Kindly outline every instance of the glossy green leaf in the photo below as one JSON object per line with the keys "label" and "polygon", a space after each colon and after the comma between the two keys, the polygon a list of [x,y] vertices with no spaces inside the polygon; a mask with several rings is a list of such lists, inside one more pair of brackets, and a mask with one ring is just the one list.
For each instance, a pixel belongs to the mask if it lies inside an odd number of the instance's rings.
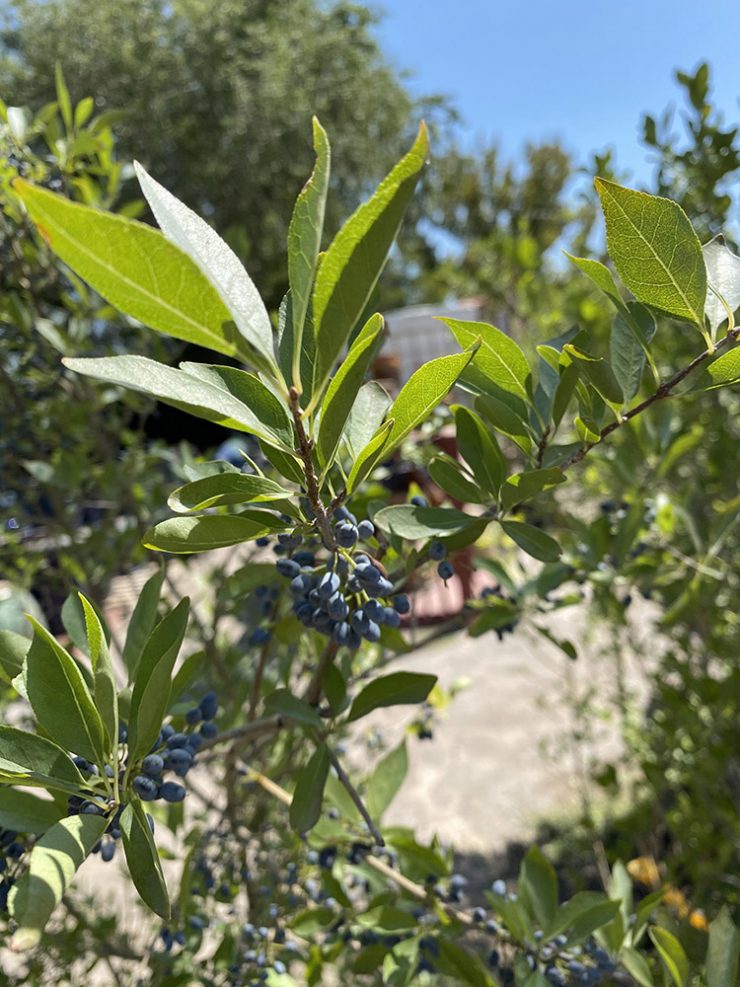
{"label": "glossy green leaf", "polygon": [[630,947],[623,947],[619,956],[620,962],[637,983],[641,987],[654,987],[654,980],[648,963],[644,956],[636,950]]}
{"label": "glossy green leaf", "polygon": [[671,976],[677,987],[687,987],[689,974],[689,961],[679,940],[668,930],[657,926],[651,926],[648,931],[650,937],[658,953],[663,964]]}
{"label": "glossy green leaf", "polygon": [[625,304],[610,270],[602,263],[593,259],[577,257],[564,251],[569,260],[585,274],[602,292],[608,296],[618,309],[622,310]]}
{"label": "glossy green leaf", "polygon": [[352,493],[356,488],[375,467],[381,459],[387,458],[386,451],[391,433],[395,423],[392,418],[381,425],[376,434],[359,453],[353,464],[347,480],[347,493]]}
{"label": "glossy green leaf", "polygon": [[691,387],[691,390],[713,390],[721,387],[735,385],[740,383],[740,346],[735,348],[721,355],[710,362],[697,376]]}
{"label": "glossy green leaf", "polygon": [[534,844],[527,852],[521,866],[518,885],[519,894],[530,913],[539,925],[544,928],[553,920],[558,906],[558,892],[556,871],[539,848]]}
{"label": "glossy green leaf", "polygon": [[132,881],[142,899],[148,907],[166,921],[170,918],[170,901],[159,857],[153,835],[141,803],[136,799],[128,804],[121,815],[120,825],[127,864]]}
{"label": "glossy green leaf", "polygon": [[67,752],[54,742],[36,734],[29,733],[13,727],[2,725],[0,729],[0,772],[7,777],[16,775],[23,776],[11,784],[31,785],[37,783],[44,787],[54,787],[54,782],[60,782],[60,790],[76,790],[84,785],[83,779]]}
{"label": "glossy green leaf", "polygon": [[604,400],[613,405],[621,405],[623,401],[622,390],[608,362],[602,358],[594,356],[571,344],[566,344],[563,352],[576,361],[581,375],[598,393]]}
{"label": "glossy green leaf", "polygon": [[383,331],[384,324],[382,316],[376,314],[369,319],[352,344],[347,355],[330,382],[322,405],[320,426],[316,448],[320,464],[325,467],[332,462],[348,417],[372,360],[377,350],[378,341]]}
{"label": "glossy green leaf", "polygon": [[605,219],[608,251],[623,282],[638,300],[680,318],[688,320],[702,326],[707,285],[706,270],[700,242],[687,216],[678,204],[668,199],[625,188],[614,183],[597,178],[595,182]]}
{"label": "glossy green leaf", "polygon": [[111,213],[70,202],[61,196],[18,179],[13,183],[43,238],[60,259],[113,305],[126,314],[160,332],[232,356],[240,352],[235,334],[230,328],[231,316],[215,289],[193,261],[160,232],[145,224]]}
{"label": "glossy green leaf", "polygon": [[5,786],[0,786],[0,828],[25,833],[42,834],[62,818],[66,816],[66,808],[49,799],[42,799],[29,792],[21,791]]}
{"label": "glossy green leaf", "polygon": [[477,484],[495,500],[506,475],[507,465],[495,439],[478,415],[464,406],[456,406],[454,410],[458,451],[467,462],[475,477]]}
{"label": "glossy green leaf", "polygon": [[118,748],[118,716],[117,687],[110,655],[103,627],[97,613],[89,601],[82,595],[78,594],[84,610],[89,655],[92,665],[94,681],[94,696],[95,704],[100,715],[108,742],[107,747],[108,754]]}
{"label": "glossy green leaf", "polygon": [[[280,445],[289,434],[285,429],[285,417],[270,415],[267,424],[260,419],[260,411],[272,412],[278,401],[272,394],[267,400],[265,409],[259,406],[255,410],[221,386],[214,384],[215,376],[207,382],[181,369],[172,368],[142,356],[120,356],[101,358],[63,359],[63,363],[73,371],[151,395],[163,402],[195,416],[221,425],[226,428],[250,433]],[[276,420],[283,425],[278,433],[273,430],[272,424]]]}
{"label": "glossy green leaf", "polygon": [[367,303],[400,227],[403,215],[419,178],[428,154],[428,138],[426,127],[422,124],[416,141],[410,151],[386,177],[369,201],[363,204],[348,220],[334,239],[323,257],[317,273],[313,298],[313,313],[316,344],[315,393],[321,393],[323,386]]}
{"label": "glossy green leaf", "polygon": [[295,456],[287,453],[264,441],[260,441],[260,449],[268,460],[283,477],[302,486],[305,482],[305,475],[303,466]]}
{"label": "glossy green leaf", "polygon": [[462,470],[460,466],[452,457],[445,455],[439,455],[432,460],[427,469],[432,480],[454,499],[462,503],[484,503],[488,499],[485,494]]}
{"label": "glossy green leaf", "polygon": [[706,987],[721,987],[737,983],[740,957],[740,934],[731,917],[727,906],[723,906],[715,919],[710,923],[706,961]]}
{"label": "glossy green leaf", "polygon": [[288,270],[291,298],[292,345],[293,349],[292,380],[296,388],[301,384],[300,357],[305,323],[320,249],[330,171],[330,147],[327,135],[316,117],[312,119],[313,133],[313,143],[316,159],[312,174],[296,200],[288,232]]}
{"label": "glossy green leaf", "polygon": [[285,402],[279,397],[256,375],[235,367],[205,364],[194,362],[182,362],[179,368],[192,377],[212,386],[239,402],[250,411],[255,421],[252,431],[260,437],[281,446],[285,450],[292,451],[294,447],[294,431]]}
{"label": "glossy green leaf", "polygon": [[505,533],[521,548],[528,554],[543,562],[553,562],[559,559],[561,552],[559,545],[553,538],[534,526],[524,522],[514,521],[500,521],[501,526]]}
{"label": "glossy green leaf", "polygon": [[[89,656],[89,649],[85,613],[79,593],[71,592],[66,598],[62,607],[61,615],[62,623],[72,643],[81,653]],[[106,641],[110,641],[110,633],[98,609],[94,607],[97,616],[103,630]]]}
{"label": "glossy green leaf", "polygon": [[344,435],[344,439],[352,459],[355,460],[376,434],[384,420],[392,403],[392,399],[386,390],[376,381],[369,381],[360,388],[347,420]]}
{"label": "glossy green leaf", "polygon": [[529,394],[531,379],[531,371],[526,358],[516,342],[499,329],[485,323],[442,318],[443,322],[448,326],[461,347],[468,347],[477,339],[483,340],[474,359],[461,378],[483,393],[488,394],[508,406],[521,418],[525,419],[530,401]]}
{"label": "glossy green leaf", "polygon": [[365,788],[365,801],[370,815],[373,820],[380,820],[400,788],[408,771],[408,756],[405,739],[398,746],[383,757],[378,763],[367,781]]}
{"label": "glossy green leaf", "polygon": [[187,596],[159,622],[150,633],[144,646],[136,669],[129,712],[128,735],[129,756],[132,761],[147,753],[158,736],[169,702],[172,685],[172,673],[187,627],[189,612],[189,600]]}
{"label": "glossy green leaf", "polygon": [[160,566],[146,582],[141,591],[129,621],[122,655],[123,661],[129,673],[129,680],[132,680],[142,651],[148,637],[155,626],[159,621],[159,602],[165,575],[164,566]]}
{"label": "glossy green leaf", "polygon": [[707,273],[708,289],[705,306],[705,315],[713,332],[728,318],[727,310],[720,299],[721,295],[732,314],[740,307],[740,258],[727,247],[724,237],[720,234],[706,244],[702,248]]}
{"label": "glossy green leaf", "polygon": [[97,764],[102,764],[107,747],[102,721],[80,671],[74,660],[44,627],[29,617],[34,630],[34,637],[26,659],[26,686],[29,700],[39,723],[48,734],[54,737],[59,744]]}
{"label": "glossy green leaf", "polygon": [[35,845],[28,860],[27,869],[9,896],[9,909],[18,926],[11,943],[15,950],[26,950],[34,947],[39,941],[43,930],[73,879],[75,874],[106,828],[107,820],[102,816],[78,815],[63,819],[53,825]]}
{"label": "glossy green leaf", "polygon": [[376,708],[399,705],[423,703],[438,680],[434,675],[406,672],[398,672],[376,678],[364,687],[353,701],[347,721],[351,722],[365,716]]}
{"label": "glossy green leaf", "polygon": [[24,660],[31,643],[29,638],[10,630],[0,630],[0,681],[4,681],[9,684],[21,672]]}
{"label": "glossy green leaf", "polygon": [[134,162],[134,168],[142,190],[165,237],[191,259],[217,292],[244,341],[231,337],[230,341],[247,361],[266,368],[274,367],[272,327],[268,313],[256,288],[235,253],[207,223],[151,177],[138,162]]}
{"label": "glossy green leaf", "polygon": [[293,795],[289,811],[290,826],[298,833],[307,833],[318,822],[321,812],[324,790],[330,766],[330,756],[326,745],[322,743],[316,749],[305,767],[299,776]]}
{"label": "glossy green leaf", "polygon": [[488,424],[509,438],[527,455],[531,452],[533,444],[527,421],[520,417],[511,407],[489,394],[481,394],[476,397],[475,404],[476,411],[481,415]]}
{"label": "glossy green leaf", "polygon": [[422,507],[410,504],[388,506],[382,509],[375,515],[374,522],[383,532],[410,540],[425,539],[455,535],[478,523],[480,519],[452,508],[442,508]]}
{"label": "glossy green leaf", "polygon": [[530,499],[540,493],[567,481],[566,475],[558,468],[532,470],[515,474],[507,478],[501,489],[501,501],[504,508],[508,511],[515,505]]}
{"label": "glossy green leaf", "polygon": [[173,491],[168,498],[168,505],[173,511],[184,512],[234,504],[272,501],[291,496],[291,492],[274,481],[265,477],[248,474],[226,472],[215,476],[205,477],[182,486]]}
{"label": "glossy green leaf", "polygon": [[286,688],[280,688],[267,695],[264,701],[266,710],[272,713],[277,713],[297,722],[306,724],[316,727],[321,727],[322,721],[316,709],[306,702],[293,694]]}
{"label": "glossy green leaf", "polygon": [[270,513],[256,509],[237,515],[214,515],[188,516],[171,518],[157,524],[147,531],[142,541],[145,547],[175,554],[191,554],[243,543],[285,529],[286,524]]}

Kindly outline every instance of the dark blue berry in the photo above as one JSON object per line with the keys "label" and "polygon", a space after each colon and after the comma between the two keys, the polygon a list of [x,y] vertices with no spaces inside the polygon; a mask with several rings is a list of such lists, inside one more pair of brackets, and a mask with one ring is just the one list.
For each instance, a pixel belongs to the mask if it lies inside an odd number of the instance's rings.
{"label": "dark blue berry", "polygon": [[271,635],[270,629],[259,627],[253,630],[248,639],[250,645],[262,645],[270,641]]}
{"label": "dark blue berry", "polygon": [[410,503],[415,506],[420,507],[427,507],[429,506],[428,502],[426,498],[420,495],[415,495],[417,496],[412,497]]}
{"label": "dark blue berry", "polygon": [[190,725],[196,725],[202,720],[202,711],[197,705],[186,712],[185,717],[186,722]]}
{"label": "dark blue berry", "polygon": [[170,750],[187,747],[189,736],[184,733],[173,733],[167,740],[166,745],[169,751]]}
{"label": "dark blue berry", "polygon": [[144,775],[137,775],[133,781],[133,787],[138,796],[145,801],[152,801],[157,797],[158,791],[158,786],[152,779]]}
{"label": "dark blue berry", "polygon": [[218,708],[218,700],[216,692],[211,691],[204,695],[199,704],[200,711],[204,720],[212,720],[216,715]]}
{"label": "dark blue berry", "polygon": [[446,558],[447,554],[447,549],[443,542],[437,540],[432,542],[429,547],[429,557],[435,561],[440,561]]}
{"label": "dark blue berry", "polygon": [[341,646],[349,644],[351,633],[351,629],[349,624],[345,622],[340,622],[333,627],[332,634],[333,639],[337,645]]}
{"label": "dark blue berry", "polygon": [[401,624],[401,618],[399,613],[392,607],[384,607],[381,618],[382,623],[389,627],[399,628]]}
{"label": "dark blue berry", "polygon": [[172,803],[180,802],[185,798],[186,790],[182,785],[172,781],[167,781],[162,784],[160,788],[160,796],[166,801]]}
{"label": "dark blue berry", "polygon": [[327,611],[331,618],[335,620],[342,621],[346,618],[349,612],[349,606],[343,596],[337,592],[328,602],[327,607]]}
{"label": "dark blue berry", "polygon": [[350,523],[343,522],[335,528],[335,535],[337,542],[341,547],[350,548],[354,546],[358,539],[358,529]]}
{"label": "dark blue berry", "polygon": [[374,621],[368,619],[367,625],[362,632],[362,636],[368,641],[372,643],[376,643],[380,640],[381,632],[379,625]]}
{"label": "dark blue berry", "polygon": [[374,536],[375,532],[375,527],[371,521],[367,520],[363,520],[359,524],[357,528],[360,539],[366,540]]}
{"label": "dark blue berry", "polygon": [[101,849],[101,858],[105,863],[112,861],[114,857],[116,849],[115,841],[111,840],[102,844]]}
{"label": "dark blue berry", "polygon": [[336,593],[340,586],[340,580],[338,575],[333,572],[326,572],[321,578],[317,587],[319,596],[321,600],[326,601],[330,599]]}
{"label": "dark blue berry", "polygon": [[270,543],[269,537],[264,536],[257,538],[255,543],[257,547],[267,547]]}
{"label": "dark blue berry", "polygon": [[408,596],[404,594],[400,594],[394,597],[393,604],[397,612],[402,615],[410,612],[410,602]]}
{"label": "dark blue berry", "polygon": [[300,574],[300,567],[298,563],[291,559],[286,559],[280,558],[275,564],[277,571],[284,577],[292,579]]}
{"label": "dark blue berry", "polygon": [[200,728],[200,734],[205,739],[214,739],[218,734],[218,728],[216,724],[212,722],[204,722]]}
{"label": "dark blue berry", "polygon": [[438,575],[445,581],[449,580],[455,574],[454,566],[448,561],[441,561],[437,568]]}
{"label": "dark blue berry", "polygon": [[203,736],[198,732],[194,732],[189,736],[187,748],[195,753],[199,750],[202,745],[203,740]]}
{"label": "dark blue berry", "polygon": [[193,760],[193,754],[187,749],[178,748],[170,752],[167,759],[168,767],[172,769],[179,776],[184,777],[192,764]]}
{"label": "dark blue berry", "polygon": [[141,767],[144,774],[153,778],[159,777],[164,769],[164,761],[162,757],[156,754],[150,754],[143,759]]}

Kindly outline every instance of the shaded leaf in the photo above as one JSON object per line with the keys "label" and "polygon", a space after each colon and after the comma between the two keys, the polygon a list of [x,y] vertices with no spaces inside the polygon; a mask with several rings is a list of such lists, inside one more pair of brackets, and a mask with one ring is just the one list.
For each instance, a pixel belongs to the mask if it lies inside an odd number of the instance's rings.
{"label": "shaded leaf", "polygon": [[689,972],[689,961],[679,940],[668,930],[657,926],[651,926],[648,931],[650,937],[660,957],[663,964],[670,974],[677,987],[687,987]]}
{"label": "shaded leaf", "polygon": [[386,506],[374,515],[374,523],[383,531],[409,540],[426,539],[436,537],[452,536],[480,523],[481,519],[452,508],[443,508],[421,507],[411,504]]}
{"label": "shaded leaf", "polygon": [[167,921],[170,916],[170,901],[159,857],[148,820],[140,802],[136,800],[128,803],[121,816],[120,825],[127,864],[132,881],[142,899],[150,909]]}
{"label": "shaded leaf", "polygon": [[406,776],[408,769],[408,759],[406,743],[404,739],[398,746],[379,761],[366,783],[365,792],[365,799],[369,814],[375,820],[380,820],[400,788]]}
{"label": "shaded leaf", "polygon": [[707,987],[723,987],[737,982],[740,953],[740,934],[731,917],[727,906],[723,906],[718,915],[712,922],[709,927],[708,947],[706,961],[706,971]]}
{"label": "shaded leaf", "polygon": [[111,659],[103,627],[97,613],[89,601],[78,593],[84,612],[88,645],[88,652],[92,665],[94,681],[94,692],[95,704],[99,712],[108,741],[107,749],[109,753],[118,749],[118,715],[117,688]]}
{"label": "shaded leaf", "polygon": [[142,650],[148,637],[159,620],[158,610],[161,591],[165,574],[164,566],[160,566],[144,585],[140,593],[128,625],[122,656],[125,665],[129,673],[129,680],[132,680]]}
{"label": "shaded leaf", "polygon": [[322,722],[317,710],[308,703],[293,694],[286,688],[280,688],[266,696],[264,702],[266,710],[270,712],[281,714],[294,721],[321,728]]}
{"label": "shaded leaf", "polygon": [[25,833],[42,834],[62,818],[66,816],[66,810],[50,799],[42,799],[29,792],[20,791],[4,786],[0,790],[0,828]]}
{"label": "shaded leaf", "polygon": [[238,515],[208,515],[171,518],[157,524],[146,532],[142,540],[145,547],[175,554],[191,554],[243,543],[285,529],[286,525],[273,514],[255,509]]}
{"label": "shaded leaf", "polygon": [[213,476],[205,477],[182,486],[173,491],[168,498],[168,505],[172,510],[184,512],[225,505],[269,501],[291,496],[291,492],[268,478],[235,472],[226,472]]}
{"label": "shaded leaf", "polygon": [[559,559],[561,552],[559,545],[554,539],[537,528],[524,522],[514,521],[500,521],[501,526],[506,534],[515,541],[517,545],[530,555],[543,562],[553,562]]}
{"label": "shaded leaf", "polygon": [[423,702],[427,697],[436,683],[437,677],[433,675],[407,672],[399,672],[376,678],[361,690],[352,704],[347,722],[351,722],[364,716],[376,708],[399,705],[415,704]]}
{"label": "shaded leaf", "polygon": [[290,806],[289,815],[290,824],[297,833],[309,832],[320,818],[324,790],[330,766],[330,757],[326,745],[322,743],[316,749],[308,763],[299,776]]}

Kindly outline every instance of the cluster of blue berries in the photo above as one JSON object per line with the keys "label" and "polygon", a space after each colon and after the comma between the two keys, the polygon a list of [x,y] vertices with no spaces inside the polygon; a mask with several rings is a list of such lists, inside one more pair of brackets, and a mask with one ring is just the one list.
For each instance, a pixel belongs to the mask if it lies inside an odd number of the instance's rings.
{"label": "cluster of blue berries", "polygon": [[174,780],[164,780],[163,773],[170,771],[183,779],[195,762],[197,753],[204,741],[213,739],[219,731],[214,721],[218,708],[217,695],[211,691],[201,699],[200,703],[187,711],[185,718],[189,730],[178,732],[169,724],[165,724],[151,750],[142,760],[140,773],[135,776],[132,783],[134,791],[144,801],[163,800],[170,803],[180,802],[185,798],[186,788]]}
{"label": "cluster of blue berries", "polygon": [[15,873],[18,863],[28,849],[25,835],[12,830],[0,828],[0,913],[7,912],[8,897],[16,879]]}
{"label": "cluster of blue berries", "polygon": [[290,591],[294,598],[293,611],[304,626],[313,628],[331,639],[336,645],[357,649],[363,639],[374,644],[380,640],[382,626],[397,628],[401,626],[401,617],[411,609],[406,594],[394,594],[394,586],[379,563],[366,552],[357,551],[361,542],[367,542],[375,536],[375,527],[370,520],[359,521],[345,506],[336,510],[333,533],[338,547],[325,561],[318,561],[312,549],[296,551],[301,544],[301,536],[296,533],[278,536],[287,554],[276,561],[276,568],[283,577],[290,580]]}

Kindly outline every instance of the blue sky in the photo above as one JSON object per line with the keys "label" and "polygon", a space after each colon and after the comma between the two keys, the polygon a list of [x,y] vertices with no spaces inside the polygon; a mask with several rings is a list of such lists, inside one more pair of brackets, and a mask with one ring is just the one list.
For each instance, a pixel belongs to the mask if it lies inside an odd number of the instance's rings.
{"label": "blue sky", "polygon": [[740,121],[740,0],[622,0],[617,4],[583,0],[503,2],[496,0],[387,0],[375,7],[385,14],[378,30],[383,49],[395,65],[410,72],[409,87],[416,93],[442,92],[450,96],[464,118],[460,136],[473,147],[479,140],[496,140],[514,157],[528,140],[559,138],[582,164],[590,152],[611,145],[617,149],[617,164],[639,180],[650,175],[650,166],[638,140],[639,121],[645,110],[657,114],[680,96],[673,76],[676,69],[691,71],[703,60],[710,61],[713,98],[727,121]]}

